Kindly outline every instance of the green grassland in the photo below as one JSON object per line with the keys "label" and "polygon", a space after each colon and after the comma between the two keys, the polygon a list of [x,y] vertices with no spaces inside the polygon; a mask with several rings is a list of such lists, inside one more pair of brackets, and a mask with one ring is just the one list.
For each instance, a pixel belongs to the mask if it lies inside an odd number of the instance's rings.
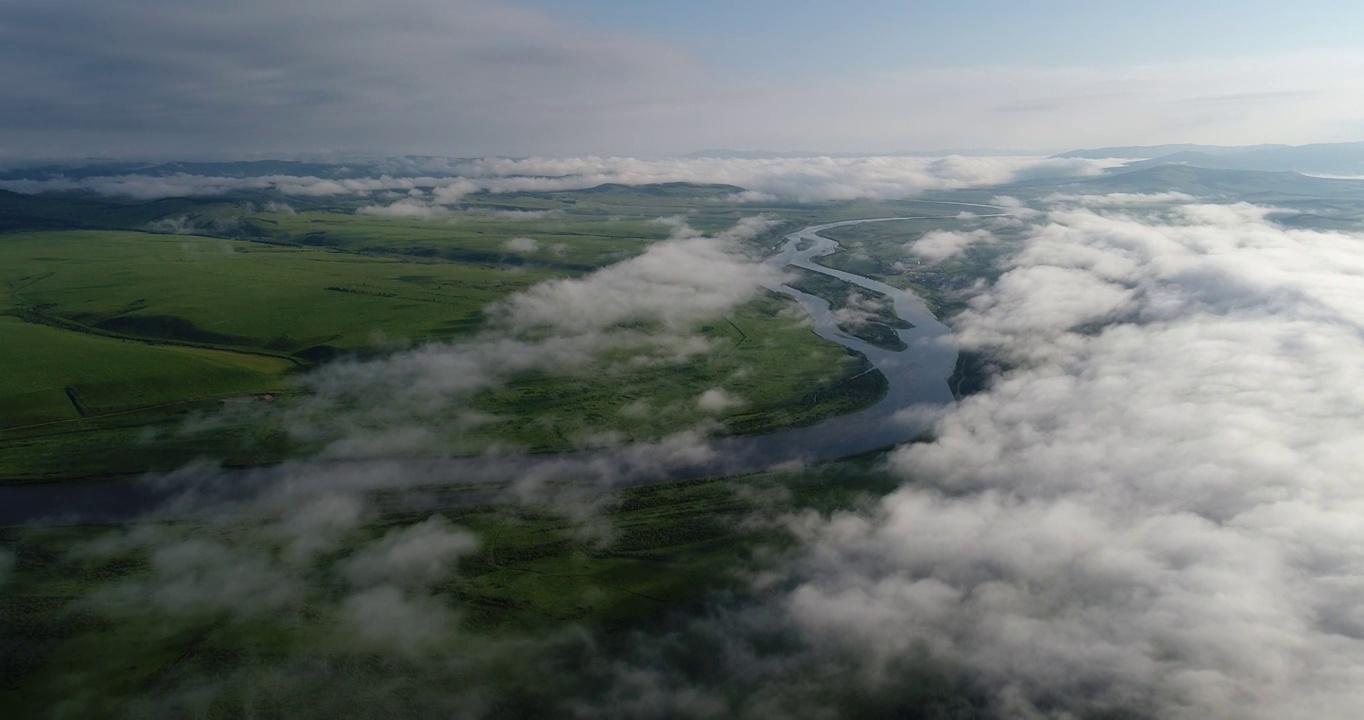
{"label": "green grassland", "polygon": [[[247,215],[253,237],[311,247],[325,247],[359,253],[393,255],[464,262],[538,266],[573,272],[589,270],[638,254],[649,241],[667,238],[669,227],[660,223],[609,216],[577,215],[567,221],[561,216],[534,217],[533,213],[548,212],[539,204],[526,204],[523,211],[503,208],[500,214],[467,211],[426,219],[393,218],[329,211],[258,214]],[[534,250],[510,250],[507,242],[524,236],[535,240],[539,247]],[[532,219],[517,219],[516,212],[528,213]]]}
{"label": "green grassland", "polygon": [[34,320],[85,331],[226,348],[305,359],[311,354],[368,348],[387,337],[396,340],[443,339],[472,332],[480,326],[482,309],[487,303],[557,274],[533,268],[408,261],[313,249],[281,247],[206,237],[95,231],[0,235],[0,281],[7,287],[11,308]]}
{"label": "green grassland", "polygon": [[[210,610],[177,612],[114,600],[120,587],[154,578],[148,550],[140,546],[97,553],[78,550],[117,531],[96,527],[0,530],[0,547],[16,558],[9,581],[0,588],[0,703],[17,717],[88,717],[132,714],[187,691],[200,690],[211,717],[352,714],[356,711],[308,695],[305,668],[334,667],[325,679],[333,691],[356,702],[399,703],[381,689],[406,676],[400,687],[429,698],[456,694],[464,684],[489,686],[495,693],[517,695],[561,672],[525,656],[584,651],[579,640],[567,649],[553,638],[590,636],[597,652],[630,645],[637,632],[664,625],[671,616],[745,588],[745,576],[779,560],[790,539],[776,524],[750,522],[758,514],[808,509],[824,512],[851,504],[858,495],[887,493],[895,484],[872,457],[795,472],[677,482],[624,490],[590,527],[535,508],[490,505],[456,506],[438,513],[481,539],[478,551],[459,560],[456,574],[431,589],[433,601],[457,614],[459,629],[445,644],[419,656],[393,656],[355,645],[338,626],[338,606],[350,590],[337,569],[358,547],[390,530],[424,520],[429,514],[392,513],[374,521],[337,550],[292,573],[306,583],[298,599],[281,607],[257,614]],[[180,540],[207,540],[256,557],[279,558],[285,545],[260,526],[168,522],[157,526],[166,546]],[[455,666],[431,658],[451,655],[478,660]],[[388,716],[403,714],[401,704],[383,708]]]}
{"label": "green grassland", "polygon": [[53,422],[189,400],[220,397],[285,385],[283,375],[294,366],[285,359],[189,347],[160,346],[63,330],[40,324],[26,323],[14,317],[0,316],[0,335],[6,340],[0,347],[0,367],[6,368],[0,401],[0,424],[11,426]]}
{"label": "green grassland", "polygon": [[[676,214],[707,232],[721,230],[755,211],[714,200],[735,189],[686,186],[639,189],[606,186],[600,190],[476,197],[465,206],[434,218],[393,218],[359,214],[347,206],[265,213],[262,204],[233,200],[159,202],[138,206],[108,206],[84,219],[77,201],[62,201],[47,215],[100,226],[169,209],[181,230],[187,218],[215,236],[108,230],[26,230],[0,234],[0,425],[0,477],[8,481],[117,478],[209,456],[233,464],[272,462],[299,450],[257,399],[239,420],[217,422],[209,432],[186,432],[185,421],[216,413],[225,401],[269,395],[286,407],[293,400],[295,374],[343,354],[377,356],[415,343],[458,340],[482,330],[487,305],[545,279],[576,276],[639,253],[672,230],[654,218]],[[646,370],[609,355],[580,374],[524,376],[474,402],[494,420],[458,450],[473,450],[492,444],[551,450],[576,446],[586,434],[616,433],[619,439],[652,438],[701,423],[717,432],[759,432],[848,412],[874,401],[884,391],[884,377],[863,373],[865,361],[813,335],[792,302],[766,296],[726,317],[709,319],[694,330],[709,340],[712,351]],[[817,209],[782,214],[779,225],[752,241],[764,248],[794,224],[810,221]],[[721,388],[742,403],[719,411],[702,412],[695,399],[710,388]],[[517,237],[536,241],[508,246]]]}

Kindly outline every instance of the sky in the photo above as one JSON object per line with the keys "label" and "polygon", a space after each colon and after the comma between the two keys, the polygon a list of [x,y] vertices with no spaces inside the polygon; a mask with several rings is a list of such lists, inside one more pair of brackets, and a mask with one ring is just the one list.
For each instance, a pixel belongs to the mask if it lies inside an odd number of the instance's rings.
{"label": "sky", "polygon": [[1201,3],[815,2],[675,3],[599,0],[245,1],[228,6],[203,0],[4,0],[0,5],[0,157],[148,156],[213,158],[348,153],[454,155],[675,155],[707,148],[857,152],[986,147],[1043,151],[1112,144],[1356,141],[1364,128],[1364,92],[1354,80],[1364,69],[1364,50],[1352,34],[1364,15],[1355,2]]}

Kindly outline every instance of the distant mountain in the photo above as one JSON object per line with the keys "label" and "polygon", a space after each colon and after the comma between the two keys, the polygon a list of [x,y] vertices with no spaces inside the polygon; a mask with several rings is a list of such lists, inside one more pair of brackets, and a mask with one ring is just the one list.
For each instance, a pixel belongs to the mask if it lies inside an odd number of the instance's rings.
{"label": "distant mountain", "polygon": [[[259,207],[266,203],[279,200],[282,196],[266,191],[240,191],[205,197],[173,197],[151,200],[94,197],[69,193],[49,194],[23,194],[0,189],[0,233],[27,230],[93,229],[102,230],[128,229],[143,230],[156,221],[171,218],[189,222],[189,226],[216,228],[224,218],[238,218],[245,207]],[[334,199],[322,199],[294,196],[286,198],[289,205],[302,209],[336,203]]]}
{"label": "distant mountain", "polygon": [[1119,171],[1102,176],[1055,185],[1057,190],[1093,193],[1147,193],[1180,192],[1203,198],[1219,197],[1250,200],[1273,198],[1335,198],[1364,199],[1364,181],[1321,178],[1288,171],[1271,172],[1199,167],[1190,165],[1164,164]]}
{"label": "distant mountain", "polygon": [[755,150],[710,149],[697,151],[683,156],[690,159],[806,159],[822,157],[839,158],[884,157],[937,157],[954,156],[988,157],[997,156],[1030,157],[1045,155],[1046,151],[991,148],[957,148],[934,150],[903,150],[887,152],[834,152],[788,151],[784,152]]}
{"label": "distant mountain", "polygon": [[233,178],[250,178],[274,175],[327,177],[332,178],[348,177],[354,174],[355,168],[338,164],[280,160],[262,160],[258,161],[218,162],[174,162],[158,164],[141,170],[137,174],[160,176],[181,174]]}
{"label": "distant mountain", "polygon": [[374,174],[372,165],[351,165],[281,160],[261,160],[261,161],[139,163],[133,162],[103,162],[87,164],[53,164],[14,168],[0,171],[0,180],[40,180],[58,178],[74,180],[125,175],[138,175],[160,177],[182,174],[214,177],[247,178],[275,175],[302,176],[313,176],[331,179],[362,177]]}
{"label": "distant mountain", "polygon": [[97,199],[29,195],[0,190],[0,232],[20,230],[93,229],[119,229],[140,228],[155,220],[172,215],[182,215],[223,203],[218,199],[172,198],[141,202],[119,202]]}
{"label": "distant mountain", "polygon": [[1172,145],[1141,147],[1120,147],[1073,151],[1056,157],[1119,157],[1146,158],[1128,165],[1133,168],[1176,164],[1218,169],[1276,172],[1288,171],[1319,175],[1364,176],[1364,142],[1300,145],[1264,145],[1235,147],[1188,145]]}
{"label": "distant mountain", "polygon": [[589,194],[627,193],[637,195],[662,196],[706,196],[724,193],[737,193],[745,191],[742,187],[725,184],[712,184],[681,182],[669,182],[643,185],[628,185],[616,183],[606,183],[588,188],[560,191],[566,193]]}
{"label": "distant mountain", "polygon": [[1074,150],[1052,156],[1058,158],[1106,159],[1113,158],[1148,159],[1180,153],[1199,153],[1215,156],[1235,154],[1256,150],[1292,147],[1285,145],[1221,146],[1215,145],[1181,144],[1146,146],[1121,146]]}

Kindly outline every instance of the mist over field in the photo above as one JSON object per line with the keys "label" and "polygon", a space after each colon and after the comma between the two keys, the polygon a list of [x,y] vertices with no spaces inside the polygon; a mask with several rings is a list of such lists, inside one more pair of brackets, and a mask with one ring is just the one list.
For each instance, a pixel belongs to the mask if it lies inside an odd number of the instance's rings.
{"label": "mist over field", "polygon": [[609,183],[633,186],[680,182],[735,185],[740,188],[722,201],[737,204],[779,200],[791,202],[861,199],[894,199],[912,197],[925,191],[992,185],[1039,177],[1097,176],[1104,168],[1121,164],[1121,160],[1063,159],[1032,157],[949,157],[935,158],[877,157],[854,158],[734,159],[646,159],[611,157],[447,160],[416,158],[374,168],[381,176],[329,179],[311,176],[217,177],[177,173],[166,175],[127,174],[66,178],[59,169],[46,177],[0,180],[0,188],[27,193],[77,191],[143,200],[185,196],[215,196],[239,191],[274,190],[287,197],[378,196],[380,201],[362,208],[361,212],[402,217],[436,217],[472,193],[508,193],[586,189]]}

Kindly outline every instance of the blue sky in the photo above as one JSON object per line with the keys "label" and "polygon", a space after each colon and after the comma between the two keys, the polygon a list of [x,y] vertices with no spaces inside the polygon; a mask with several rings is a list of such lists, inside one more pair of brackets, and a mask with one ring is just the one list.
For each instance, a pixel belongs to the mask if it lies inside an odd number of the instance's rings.
{"label": "blue sky", "polygon": [[0,157],[80,155],[249,156],[355,152],[472,155],[671,155],[707,148],[856,152],[990,147],[1045,151],[1085,146],[1194,142],[1228,144],[1364,140],[1364,44],[1356,35],[1364,23],[1364,3],[1346,2],[924,2],[787,0],[662,2],[597,0],[237,0],[229,6],[215,0],[2,0],[0,12]]}

